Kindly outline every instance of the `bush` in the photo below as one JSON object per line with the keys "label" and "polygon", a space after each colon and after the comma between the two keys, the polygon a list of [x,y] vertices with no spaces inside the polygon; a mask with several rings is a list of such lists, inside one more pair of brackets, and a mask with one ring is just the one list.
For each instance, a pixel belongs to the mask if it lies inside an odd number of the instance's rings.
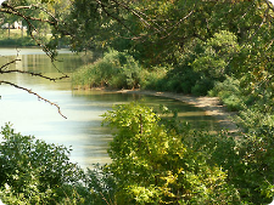
{"label": "bush", "polygon": [[144,78],[143,73],[142,75],[143,70],[137,61],[131,56],[125,52],[121,52],[110,50],[104,56],[103,58],[99,60],[94,63],[79,69],[73,76],[73,86],[77,86],[90,88],[95,87],[106,87],[116,89],[120,89],[124,88],[126,89],[139,88],[141,83]]}
{"label": "bush", "polygon": [[219,33],[215,33],[212,38],[210,38],[204,41],[198,39],[194,39],[191,43],[184,45],[184,51],[181,53],[176,53],[177,62],[174,63],[174,69],[170,70],[167,74],[166,78],[162,81],[164,89],[170,91],[177,92],[181,92],[187,94],[193,94],[198,96],[203,95],[207,95],[209,90],[211,90],[214,86],[215,82],[221,82],[225,79],[225,75],[230,75],[236,71],[231,68],[232,59],[239,53],[239,46],[237,42],[237,37],[232,33],[228,31],[220,31]]}
{"label": "bush", "polygon": [[143,74],[141,85],[141,88],[145,89],[158,90],[163,90],[163,88],[162,84],[166,75],[167,72],[169,68],[164,66],[156,66],[154,67],[153,67],[148,70],[143,70],[142,74]]}
{"label": "bush", "polygon": [[55,196],[56,191],[62,189],[63,186],[67,184],[72,184],[77,182],[83,177],[83,171],[75,164],[70,162],[68,156],[71,150],[65,147],[52,144],[48,144],[41,140],[35,140],[35,138],[31,136],[23,136],[19,133],[17,133],[8,125],[6,125],[1,132],[3,139],[0,146],[0,191],[1,189],[0,195],[5,203],[16,204],[18,203],[10,203],[15,199],[27,204],[50,204],[59,200],[57,196]]}
{"label": "bush", "polygon": [[90,192],[91,198],[90,196],[89,204],[100,205],[100,204],[104,205],[111,204],[113,204],[109,202],[114,202],[116,201],[115,196],[116,191],[117,193],[116,180],[113,175],[114,174],[110,172],[108,165],[100,166],[102,165],[97,164],[95,165],[94,165],[93,169],[88,169],[85,176],[84,181],[85,186]]}
{"label": "bush", "polygon": [[8,47],[12,46],[16,47],[21,46],[36,46],[36,44],[34,40],[30,37],[25,37],[23,38],[16,38],[10,39],[8,38],[0,40],[0,46],[4,47]]}
{"label": "bush", "polygon": [[243,96],[241,89],[240,82],[238,79],[236,79],[233,77],[226,76],[226,80],[222,82],[217,82],[214,87],[209,93],[210,96],[218,96],[227,107],[229,111],[238,111],[244,108],[245,100],[246,102],[247,98]]}
{"label": "bush", "polygon": [[273,126],[263,127],[259,130],[255,129],[249,134],[238,136],[237,140],[225,132],[211,135],[206,132],[200,132],[191,129],[183,123],[178,123],[175,117],[170,120],[162,120],[152,109],[137,103],[115,106],[113,111],[106,112],[104,123],[115,129],[114,138],[109,153],[113,161],[109,166],[117,183],[117,203],[122,204],[266,204],[270,203],[274,195],[273,186],[274,153]]}
{"label": "bush", "polygon": [[193,88],[200,77],[200,74],[196,73],[187,65],[186,66],[186,62],[181,63],[183,64],[179,64],[174,67],[174,69],[170,69],[166,76],[162,81],[161,86],[162,84],[162,90],[166,91],[179,92],[186,94],[190,94],[192,89]]}
{"label": "bush", "polygon": [[107,205],[111,201],[115,202],[114,195],[116,188],[115,181],[107,166],[103,166],[95,165],[93,169],[87,169],[86,173],[76,164],[69,161],[69,156],[71,149],[63,146],[59,146],[52,144],[48,144],[41,140],[37,140],[32,136],[24,136],[19,133],[15,133],[14,128],[13,130],[9,124],[2,128],[1,134],[3,139],[0,145],[0,199],[6,204],[20,204],[25,205],[34,204],[38,205],[41,204],[45,205],[49,204],[86,205]]}
{"label": "bush", "polygon": [[[235,204],[240,203],[238,195],[232,184],[227,183],[227,173],[212,160],[212,154],[216,144],[210,144],[206,139],[207,134],[203,134],[206,144],[200,143],[194,143],[195,139],[200,139],[199,132],[195,132],[179,123],[173,122],[168,122],[164,123],[159,117],[151,108],[135,103],[115,106],[113,111],[109,111],[104,115],[105,119],[103,123],[115,128],[114,138],[109,151],[110,156],[113,160],[109,167],[117,182],[117,191],[116,196],[119,204],[218,204],[223,202]],[[227,150],[232,147],[226,147]]]}

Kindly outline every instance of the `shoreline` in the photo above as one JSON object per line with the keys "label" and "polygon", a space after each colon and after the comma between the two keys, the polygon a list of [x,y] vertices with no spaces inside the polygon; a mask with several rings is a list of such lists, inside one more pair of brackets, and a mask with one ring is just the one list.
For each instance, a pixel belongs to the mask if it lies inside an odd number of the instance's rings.
{"label": "shoreline", "polygon": [[[227,111],[226,107],[221,103],[218,97],[197,97],[178,93],[166,92],[149,91],[137,90],[120,90],[115,92],[120,93],[135,93],[139,94],[155,96],[164,97],[180,101],[194,106],[195,107],[200,108],[205,111],[205,115],[211,116],[215,118],[219,124],[222,130],[228,130],[229,133],[236,133],[240,131],[240,130],[237,126],[230,118],[237,114],[236,113]],[[109,92],[106,89],[105,92]]]}

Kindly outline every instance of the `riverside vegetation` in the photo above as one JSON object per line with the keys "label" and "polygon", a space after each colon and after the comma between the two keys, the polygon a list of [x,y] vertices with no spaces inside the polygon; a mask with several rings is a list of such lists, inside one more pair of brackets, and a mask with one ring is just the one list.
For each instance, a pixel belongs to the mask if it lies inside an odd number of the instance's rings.
{"label": "riverside vegetation", "polygon": [[[16,133],[10,125],[3,126],[1,134],[3,139],[0,145],[0,198],[8,204],[160,204],[270,204],[274,195],[274,95],[273,60],[274,56],[273,37],[273,7],[268,0],[198,1],[185,0],[135,1],[79,1],[72,2],[71,8],[60,14],[64,22],[53,28],[50,45],[56,46],[59,40],[63,39],[74,51],[89,50],[99,51],[104,54],[93,63],[78,69],[72,76],[73,87],[89,89],[93,87],[104,87],[110,89],[148,89],[162,91],[180,92],[185,94],[217,96],[228,109],[237,113],[233,120],[243,131],[236,137],[224,131],[213,134],[206,131],[193,130],[187,123],[178,121],[174,112],[174,117],[168,119],[161,117],[170,111],[164,107],[157,112],[146,106],[139,103],[131,103],[117,106],[103,115],[103,125],[113,127],[113,140],[108,151],[113,163],[105,165],[95,165],[93,169],[83,170],[69,161],[70,149],[50,144]],[[51,1],[42,1],[47,3],[55,4]]]}
{"label": "riverside vegetation", "polygon": [[178,121],[175,112],[173,118],[168,119],[161,117],[170,112],[164,106],[158,114],[150,108],[137,102],[115,106],[112,111],[105,112],[103,124],[112,127],[114,139],[109,148],[109,154],[113,163],[101,166],[97,165],[92,169],[85,171],[69,160],[70,149],[52,144],[47,144],[30,136],[23,136],[12,129],[10,125],[3,126],[1,134],[3,138],[0,148],[1,171],[0,176],[1,190],[0,195],[3,201],[8,204],[144,204],[263,204],[271,201],[272,188],[270,183],[272,166],[272,145],[270,140],[264,132],[259,135],[260,139],[254,134],[246,134],[237,141],[225,132],[221,132],[217,134],[210,134],[205,131],[194,131],[187,123]]}

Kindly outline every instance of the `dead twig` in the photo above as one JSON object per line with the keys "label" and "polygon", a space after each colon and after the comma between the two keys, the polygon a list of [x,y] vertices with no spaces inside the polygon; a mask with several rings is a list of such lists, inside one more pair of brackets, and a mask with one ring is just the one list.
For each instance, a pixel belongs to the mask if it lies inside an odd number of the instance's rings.
{"label": "dead twig", "polygon": [[0,85],[3,84],[9,85],[21,90],[23,90],[37,97],[38,97],[38,99],[50,104],[50,105],[54,106],[58,109],[58,113],[64,118],[67,119],[67,117],[66,116],[62,114],[60,106],[41,96],[37,93],[32,91],[32,90],[29,89],[18,85],[8,81],[0,81]]}
{"label": "dead twig", "polygon": [[69,78],[69,76],[68,75],[64,75],[60,77],[54,78],[44,75],[40,73],[36,73],[28,71],[24,71],[16,69],[12,70],[8,70],[2,71],[1,70],[0,68],[0,74],[15,73],[27,74],[33,76],[35,76],[45,79],[55,82],[58,80],[63,80],[61,79]]}
{"label": "dead twig", "polygon": [[[55,82],[58,80],[63,80],[61,79],[69,78],[69,76],[65,74],[60,71],[63,75],[60,77],[55,78],[44,75],[40,73],[37,73],[29,71],[25,71],[17,69],[12,69],[8,70],[7,67],[10,65],[19,61],[21,61],[21,59],[17,58],[5,64],[0,67],[0,74],[17,73],[29,75],[38,77]],[[3,84],[9,85],[14,87],[28,92],[29,93],[38,97],[38,99],[48,103],[54,106],[58,109],[58,113],[64,118],[67,119],[67,117],[61,113],[61,108],[56,104],[45,98],[44,98],[37,93],[36,93],[29,89],[18,85],[8,81],[0,81],[0,85]],[[56,69],[58,70],[57,67]]]}
{"label": "dead twig", "polygon": [[16,62],[21,61],[21,59],[15,59],[5,64],[0,67],[0,74],[2,74],[3,73],[5,68],[6,68],[10,65]]}

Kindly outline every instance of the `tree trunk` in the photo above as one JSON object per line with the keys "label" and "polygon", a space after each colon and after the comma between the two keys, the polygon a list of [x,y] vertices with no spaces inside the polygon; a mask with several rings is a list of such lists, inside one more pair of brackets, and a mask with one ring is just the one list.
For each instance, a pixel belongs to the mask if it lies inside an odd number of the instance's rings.
{"label": "tree trunk", "polygon": [[10,39],[10,23],[8,23],[8,39]]}

